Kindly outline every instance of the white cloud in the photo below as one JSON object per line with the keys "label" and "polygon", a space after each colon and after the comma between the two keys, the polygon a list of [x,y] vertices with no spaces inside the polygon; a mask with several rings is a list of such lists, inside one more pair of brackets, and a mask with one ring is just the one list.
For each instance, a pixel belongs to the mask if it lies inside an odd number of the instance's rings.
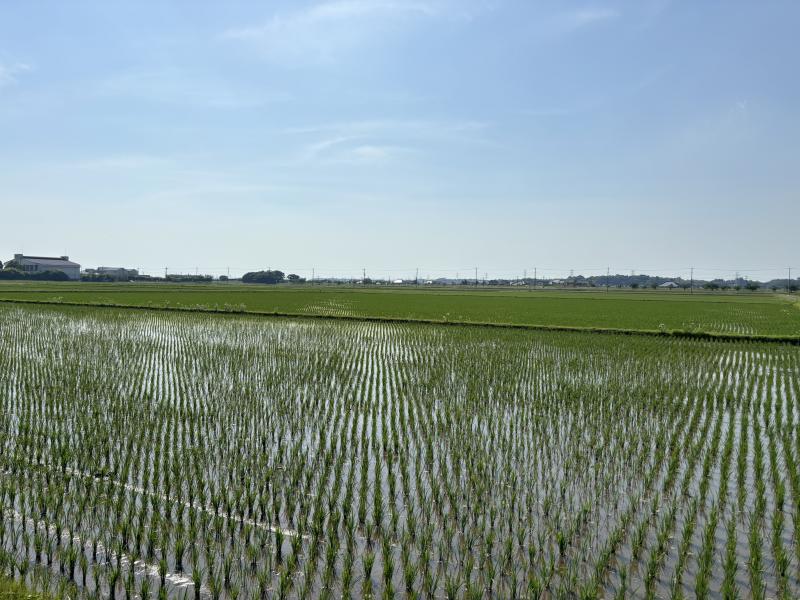
{"label": "white cloud", "polygon": [[371,41],[381,39],[388,29],[415,19],[445,16],[463,16],[468,13],[453,13],[446,1],[394,0],[334,0],[286,14],[277,14],[264,24],[227,30],[222,35],[223,39],[241,42],[253,48],[267,60],[285,66],[314,65],[331,63]]}
{"label": "white cloud", "polygon": [[21,63],[6,64],[0,63],[0,87],[3,87],[15,84],[17,81],[17,76],[23,73],[30,71],[31,67],[27,64]]}

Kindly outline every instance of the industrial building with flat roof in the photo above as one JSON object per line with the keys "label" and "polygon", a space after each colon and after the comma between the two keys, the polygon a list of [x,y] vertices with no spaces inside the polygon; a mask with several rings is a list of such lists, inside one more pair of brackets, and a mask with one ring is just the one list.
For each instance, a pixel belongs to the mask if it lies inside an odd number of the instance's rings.
{"label": "industrial building with flat roof", "polygon": [[72,280],[80,280],[80,265],[74,262],[70,261],[68,256],[53,257],[35,256],[28,256],[21,254],[15,254],[13,260],[8,262],[6,266],[12,265],[24,272],[34,272],[57,271],[63,272]]}

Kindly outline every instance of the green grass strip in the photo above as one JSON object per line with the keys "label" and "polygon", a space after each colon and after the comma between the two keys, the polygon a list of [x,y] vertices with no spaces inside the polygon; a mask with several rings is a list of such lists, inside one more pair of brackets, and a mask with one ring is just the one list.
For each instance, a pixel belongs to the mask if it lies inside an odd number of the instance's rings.
{"label": "green grass strip", "polygon": [[31,591],[21,584],[10,580],[3,576],[0,576],[0,600],[49,600],[49,597],[43,594]]}

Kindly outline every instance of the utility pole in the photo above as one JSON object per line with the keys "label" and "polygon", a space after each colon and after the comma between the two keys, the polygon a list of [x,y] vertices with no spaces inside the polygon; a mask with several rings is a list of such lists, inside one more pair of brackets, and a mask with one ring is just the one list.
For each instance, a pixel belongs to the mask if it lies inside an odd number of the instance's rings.
{"label": "utility pole", "polygon": [[787,288],[787,293],[790,292],[791,278],[791,267],[788,268]]}
{"label": "utility pole", "polygon": [[606,293],[608,293],[609,289],[610,269],[610,267],[607,267],[606,286]]}
{"label": "utility pole", "polygon": [[476,265],[475,270],[475,285],[477,288],[478,284],[478,268]]}
{"label": "utility pole", "polygon": [[537,267],[535,267],[534,270],[534,289],[536,288],[537,280]]}
{"label": "utility pole", "polygon": [[168,267],[165,267],[164,271],[165,275],[164,274],[165,278],[166,279],[168,272]]}
{"label": "utility pole", "polygon": [[417,266],[416,270],[415,279],[415,285],[418,285],[419,283],[419,269]]}
{"label": "utility pole", "polygon": [[312,273],[311,284],[314,285],[315,277],[315,270],[316,269],[312,268]]}
{"label": "utility pole", "polygon": [[365,268],[362,268],[362,284],[365,283],[366,277],[366,275]]}
{"label": "utility pole", "polygon": [[690,293],[693,293],[693,273],[694,269],[695,268],[691,267],[690,274]]}
{"label": "utility pole", "polygon": [[528,286],[527,275],[527,269],[524,269],[524,273],[523,280],[525,285]]}

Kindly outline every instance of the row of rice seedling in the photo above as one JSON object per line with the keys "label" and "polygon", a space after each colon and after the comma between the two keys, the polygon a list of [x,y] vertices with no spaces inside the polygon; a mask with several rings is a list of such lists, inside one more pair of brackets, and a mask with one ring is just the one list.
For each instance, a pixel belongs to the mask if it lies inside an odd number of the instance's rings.
{"label": "row of rice seedling", "polygon": [[568,333],[508,331],[378,323],[269,320],[254,318],[70,308],[2,307],[0,319],[0,572],[37,589],[89,598],[353,598],[726,597],[796,597],[800,592],[800,478],[796,470],[800,447],[800,349],[791,346]]}
{"label": "row of rice seedling", "polygon": [[109,305],[207,311],[269,313],[338,317],[508,324],[548,327],[602,328],[657,331],[681,331],[735,335],[800,336],[800,313],[788,294],[785,298],[770,294],[687,294],[679,292],[628,292],[487,291],[463,289],[380,289],[293,286],[201,285],[193,286],[156,284],[94,285],[84,284],[0,285],[0,300]]}

